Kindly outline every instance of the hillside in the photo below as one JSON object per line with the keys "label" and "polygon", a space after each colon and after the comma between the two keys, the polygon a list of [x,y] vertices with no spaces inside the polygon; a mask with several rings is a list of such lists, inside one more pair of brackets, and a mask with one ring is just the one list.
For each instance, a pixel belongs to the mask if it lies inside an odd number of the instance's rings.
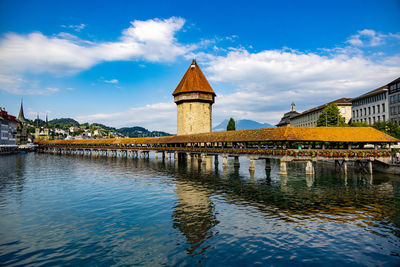
{"label": "hillside", "polygon": [[[131,137],[151,137],[166,136],[170,136],[171,134],[165,132],[159,131],[150,131],[145,128],[137,126],[131,127],[125,127],[117,129],[117,128],[107,126],[103,124],[97,123],[83,123],[81,124],[77,121],[71,118],[63,118],[57,119],[58,118],[48,121],[48,126],[61,129],[67,129],[72,126],[83,128],[97,129],[98,128],[102,129],[106,133],[116,133],[124,136]],[[45,121],[39,119],[39,120],[35,119],[34,121],[30,121],[31,124],[36,126],[36,122],[41,127],[45,126]]]}

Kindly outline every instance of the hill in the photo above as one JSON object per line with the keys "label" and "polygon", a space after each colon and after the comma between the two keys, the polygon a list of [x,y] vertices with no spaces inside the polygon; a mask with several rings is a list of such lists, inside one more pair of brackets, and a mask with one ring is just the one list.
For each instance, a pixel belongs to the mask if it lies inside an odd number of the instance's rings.
{"label": "hill", "polygon": [[[256,121],[252,120],[242,119],[244,120],[235,120],[236,130],[243,130],[252,129],[267,128],[274,127],[274,126],[268,123],[260,123]],[[226,119],[218,125],[213,128],[213,131],[217,132],[220,131],[226,131],[227,125],[229,121],[229,119]]]}

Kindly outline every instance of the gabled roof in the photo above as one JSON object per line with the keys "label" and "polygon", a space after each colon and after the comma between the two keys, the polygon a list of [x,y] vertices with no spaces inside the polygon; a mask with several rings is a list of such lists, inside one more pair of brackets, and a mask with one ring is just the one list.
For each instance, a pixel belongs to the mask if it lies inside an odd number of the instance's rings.
{"label": "gabled roof", "polygon": [[196,60],[193,60],[191,64],[180,82],[172,94],[174,96],[183,93],[199,92],[204,93],[210,93],[214,95],[215,97],[215,93],[208,82],[206,78],[197,64]]}
{"label": "gabled roof", "polygon": [[379,94],[388,90],[388,86],[386,85],[384,86],[383,86],[368,92],[351,100],[352,102],[356,100],[362,99],[366,97],[372,96],[378,94]]}

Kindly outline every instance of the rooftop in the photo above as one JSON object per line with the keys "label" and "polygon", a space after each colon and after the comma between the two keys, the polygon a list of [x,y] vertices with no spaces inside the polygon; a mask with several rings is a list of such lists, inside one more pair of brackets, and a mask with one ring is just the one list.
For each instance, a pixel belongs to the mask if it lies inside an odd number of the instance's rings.
{"label": "rooftop", "polygon": [[40,144],[75,144],[79,145],[92,144],[157,144],[180,143],[195,143],[218,142],[236,142],[259,141],[300,141],[339,142],[364,143],[390,143],[399,142],[399,140],[371,127],[281,127],[277,128],[266,128],[260,129],[216,132],[187,135],[160,137],[132,138],[95,139],[77,140],[63,140],[39,141]]}
{"label": "rooftop", "polygon": [[194,59],[191,64],[180,82],[172,94],[174,96],[178,95],[182,93],[189,93],[194,92],[209,93],[214,95],[215,96],[216,95],[207,80],[197,63]]}

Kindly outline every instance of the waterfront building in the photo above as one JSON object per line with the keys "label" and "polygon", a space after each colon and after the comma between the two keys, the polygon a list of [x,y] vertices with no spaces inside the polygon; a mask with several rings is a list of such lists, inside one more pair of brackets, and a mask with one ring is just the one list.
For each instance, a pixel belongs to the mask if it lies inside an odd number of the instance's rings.
{"label": "waterfront building", "polygon": [[212,106],[216,95],[197,63],[194,59],[180,82],[172,94],[174,97],[174,101],[177,106],[177,135],[193,134],[200,133],[207,133],[212,131]]}
{"label": "waterfront building", "polygon": [[17,142],[16,140],[17,145],[22,145],[27,143],[28,136],[27,131],[27,127],[28,121],[25,119],[23,109],[23,104],[21,100],[20,112],[19,110],[18,120],[19,122],[17,125]]}
{"label": "waterfront building", "polygon": [[351,98],[341,98],[334,101],[316,107],[305,111],[297,115],[292,117],[290,121],[290,126],[297,127],[316,127],[319,116],[324,108],[325,108],[331,104],[336,104],[338,107],[341,115],[344,119],[347,124],[351,118],[351,111],[352,107]]}
{"label": "waterfront building", "polygon": [[386,85],[388,86],[389,110],[389,119],[393,122],[400,125],[400,77]]}
{"label": "waterfront building", "polygon": [[295,103],[292,102],[291,106],[291,110],[289,112],[285,113],[281,120],[276,126],[279,127],[286,127],[291,126],[290,122],[293,117],[300,114],[300,113],[296,111],[295,107]]}
{"label": "waterfront building", "polygon": [[16,145],[17,137],[17,124],[19,123],[15,116],[9,115],[5,109],[4,108],[0,108],[0,145]]}
{"label": "waterfront building", "polygon": [[389,119],[388,104],[388,86],[385,85],[379,88],[373,90],[351,100],[352,104],[352,122],[359,122],[366,123],[372,125],[377,122],[384,122]]}

